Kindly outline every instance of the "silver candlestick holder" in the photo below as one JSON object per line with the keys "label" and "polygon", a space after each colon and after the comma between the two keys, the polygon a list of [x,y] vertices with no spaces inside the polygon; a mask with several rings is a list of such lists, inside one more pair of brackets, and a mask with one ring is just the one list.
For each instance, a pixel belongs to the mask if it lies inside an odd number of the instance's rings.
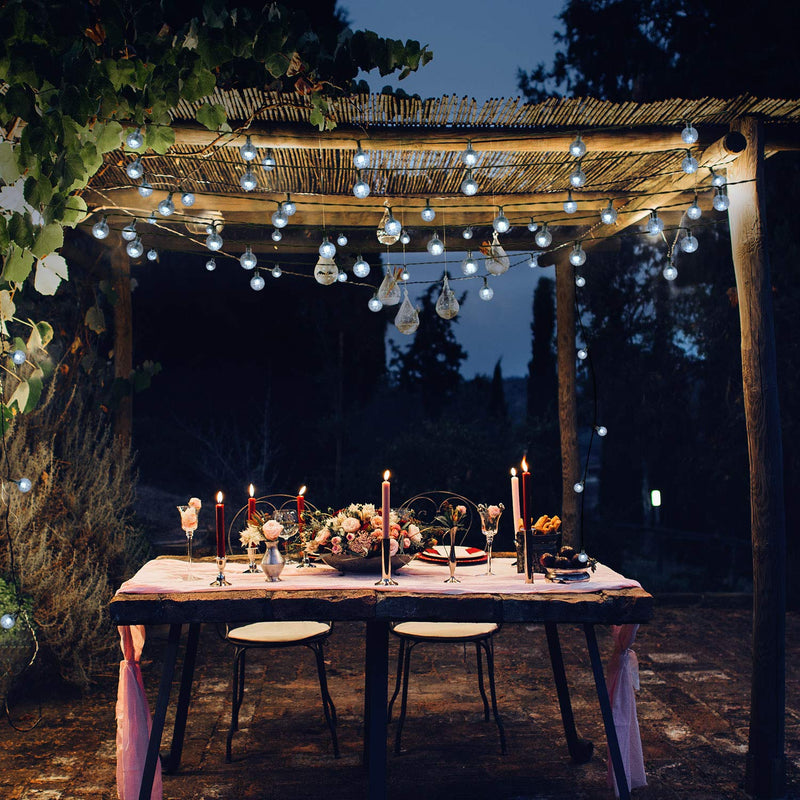
{"label": "silver candlestick holder", "polygon": [[209,586],[230,586],[231,582],[227,581],[224,574],[227,561],[227,557],[217,557],[215,559],[218,571],[218,576]]}
{"label": "silver candlestick holder", "polygon": [[381,579],[375,583],[375,585],[390,586],[398,585],[397,581],[393,580],[391,574],[390,540],[388,538],[384,538],[381,543]]}

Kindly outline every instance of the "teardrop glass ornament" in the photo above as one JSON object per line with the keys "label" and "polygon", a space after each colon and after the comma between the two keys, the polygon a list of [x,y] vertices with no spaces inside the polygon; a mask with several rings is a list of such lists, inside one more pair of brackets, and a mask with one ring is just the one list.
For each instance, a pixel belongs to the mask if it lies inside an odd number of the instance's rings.
{"label": "teardrop glass ornament", "polygon": [[401,295],[401,290],[398,284],[396,276],[393,267],[388,267],[385,275],[376,295],[383,305],[396,305],[400,303]]}
{"label": "teardrop glass ornament", "polygon": [[458,314],[460,306],[454,291],[450,288],[447,274],[445,274],[442,283],[442,291],[436,303],[435,308],[437,314],[442,318],[448,320],[452,319]]}
{"label": "teardrop glass ornament", "polygon": [[406,335],[412,334],[419,328],[419,313],[410,301],[407,290],[404,290],[404,295],[402,303],[395,318],[394,323],[398,331]]}

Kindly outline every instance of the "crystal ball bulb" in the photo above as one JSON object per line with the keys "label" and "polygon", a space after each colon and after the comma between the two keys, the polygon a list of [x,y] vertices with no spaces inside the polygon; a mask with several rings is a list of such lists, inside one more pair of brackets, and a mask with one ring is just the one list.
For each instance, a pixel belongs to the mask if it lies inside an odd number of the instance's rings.
{"label": "crystal ball bulb", "polygon": [[479,289],[479,296],[481,300],[488,302],[493,298],[494,292],[492,288],[487,285],[485,285]]}
{"label": "crystal ball bulb", "polygon": [[575,188],[579,188],[583,186],[586,182],[586,175],[580,168],[576,168],[571,174],[569,178],[571,185]]}
{"label": "crystal ball bulb", "polygon": [[494,230],[499,233],[503,233],[507,232],[510,228],[510,222],[501,210],[498,214],[494,219],[492,223]]}
{"label": "crystal ball bulb", "polygon": [[573,487],[574,492],[579,494],[583,492],[584,490],[584,486],[583,482],[576,482]]}
{"label": "crystal ball bulb", "polygon": [[142,255],[144,250],[142,242],[138,238],[128,243],[126,250],[127,254],[132,258],[137,258]]}
{"label": "crystal ball bulb", "polygon": [[257,263],[257,258],[252,252],[250,248],[248,247],[245,252],[241,255],[239,260],[242,267],[247,270],[251,270],[254,269]]}
{"label": "crystal ball bulb", "polygon": [[95,238],[100,239],[104,239],[108,236],[109,232],[109,227],[105,219],[105,218],[95,223],[92,227],[92,233]]}
{"label": "crystal ball bulb", "polygon": [[530,232],[535,233],[538,229],[538,224],[533,220],[535,219],[531,218],[527,226],[527,228]]}
{"label": "crystal ball bulb", "polygon": [[324,258],[333,258],[336,253],[336,248],[334,244],[328,240],[327,236],[323,241],[319,247],[318,251],[320,256]]}
{"label": "crystal ball bulb", "polygon": [[599,437],[604,437],[607,435],[608,431],[606,427],[601,425],[596,427],[596,431]]}
{"label": "crystal ball bulb", "polygon": [[132,223],[122,229],[121,234],[123,240],[127,241],[131,241],[136,238],[136,232],[135,225]]}
{"label": "crystal ball bulb", "polygon": [[138,191],[141,197],[146,198],[152,195],[153,191],[153,188],[147,180],[143,178],[142,182],[138,188]]}
{"label": "crystal ball bulb", "polygon": [[697,238],[692,235],[687,235],[681,240],[680,245],[682,251],[686,253],[692,253],[697,251],[699,246]]}
{"label": "crystal ball bulb", "polygon": [[546,226],[536,233],[535,240],[536,244],[540,247],[548,247],[552,242],[552,235]]}
{"label": "crystal ball bulb", "polygon": [[460,189],[463,194],[467,196],[472,196],[476,195],[479,189],[477,182],[472,178],[472,177],[468,177],[463,180],[461,184]]}
{"label": "crystal ball bulb", "polygon": [[575,280],[575,283],[578,288],[582,288],[585,287],[586,283],[586,279],[582,276],[577,276]]}
{"label": "crystal ball bulb", "polygon": [[156,249],[152,248],[150,249],[149,249],[146,256],[149,261],[154,261],[158,259],[158,253]]}
{"label": "crystal ball bulb", "polygon": [[476,165],[478,160],[478,154],[472,147],[470,143],[462,154],[462,163],[467,167],[472,167]]}
{"label": "crystal ball bulb", "polygon": [[296,212],[296,204],[287,195],[287,200],[283,202],[282,207],[284,213],[288,216],[293,216]]}
{"label": "crystal ball bulb", "polygon": [[687,124],[682,131],[681,136],[683,142],[687,144],[693,144],[697,142],[699,138],[698,132],[691,124]]}
{"label": "crystal ball bulb", "polygon": [[220,250],[223,245],[223,239],[217,232],[213,232],[207,236],[205,241],[207,249],[214,252]]}
{"label": "crystal ball bulb", "polygon": [[27,359],[26,352],[21,349],[17,349],[12,352],[11,358],[14,364],[18,366],[24,364]]}
{"label": "crystal ball bulb", "polygon": [[271,217],[271,222],[275,228],[281,228],[285,227],[288,223],[288,217],[284,212],[282,208],[274,211]]}
{"label": "crystal ball bulb", "polygon": [[141,148],[144,143],[144,138],[139,127],[137,129],[129,133],[126,138],[126,143],[128,147],[134,150]]}
{"label": "crystal ball bulb", "polygon": [[677,278],[678,274],[677,270],[674,266],[670,265],[663,270],[662,274],[665,279],[669,281],[673,281]]}
{"label": "crystal ball bulb", "polygon": [[700,218],[702,214],[702,210],[696,201],[688,208],[686,213],[688,218],[692,220],[696,220]]}
{"label": "crystal ball bulb", "polygon": [[684,173],[688,174],[692,174],[697,172],[699,165],[697,159],[690,155],[688,155],[681,161],[681,167]]}
{"label": "crystal ball bulb", "polygon": [[477,261],[473,257],[471,251],[464,259],[462,262],[461,268],[464,275],[469,276],[476,274],[479,268]]}
{"label": "crystal ball bulb", "polygon": [[126,167],[126,174],[132,179],[139,179],[143,177],[144,169],[141,160],[138,156],[134,161],[128,163]]}
{"label": "crystal ball bulb", "polygon": [[274,278],[278,278],[282,276],[282,271],[279,265],[277,265],[272,269],[271,273]]}
{"label": "crystal ball bulb", "polygon": [[360,179],[355,184],[353,188],[353,193],[358,199],[363,199],[369,196],[370,192],[370,188],[369,184],[365,181]]}
{"label": "crystal ball bulb", "polygon": [[338,246],[345,247],[348,243],[348,237],[343,233],[338,234],[336,242]]}
{"label": "crystal ball bulb", "polygon": [[580,245],[576,245],[571,252],[569,257],[570,263],[574,266],[579,266],[583,265],[586,261],[586,254]]}
{"label": "crystal ball bulb", "polygon": [[261,291],[265,286],[265,282],[264,278],[260,275],[254,275],[250,281],[250,287],[255,291]]}
{"label": "crystal ball bulb", "polygon": [[422,210],[421,215],[423,221],[429,222],[434,220],[436,215],[434,210],[429,204]]}
{"label": "crystal ball bulb", "polygon": [[401,223],[395,218],[390,214],[384,226],[384,230],[387,235],[392,236],[399,236],[401,232],[402,228]]}
{"label": "crystal ball bulb", "polygon": [[163,216],[168,216],[172,215],[175,209],[171,197],[167,197],[158,204],[157,209],[159,213]]}
{"label": "crystal ball bulb", "polygon": [[283,236],[280,230],[276,229],[274,230],[273,230],[271,234],[271,238],[274,242],[278,242],[282,240]]}
{"label": "crystal ball bulb", "polygon": [[240,178],[240,185],[243,190],[247,192],[253,191],[257,185],[257,180],[249,167],[248,167],[244,174]]}
{"label": "crystal ball bulb", "polygon": [[374,295],[368,302],[368,307],[371,312],[376,312],[380,311],[383,307],[383,303]]}
{"label": "crystal ball bulb", "polygon": [[186,191],[181,196],[181,202],[183,206],[187,207],[191,207],[195,202],[195,195],[191,192]]}
{"label": "crystal ball bulb", "polygon": [[729,208],[730,202],[727,194],[719,192],[713,199],[713,205],[716,211],[725,211]]}
{"label": "crystal ball bulb", "polygon": [[244,145],[240,146],[240,154],[243,159],[248,162],[255,160],[257,156],[257,149],[252,143],[249,136],[248,136]]}
{"label": "crystal ball bulb", "polygon": [[441,255],[444,251],[444,246],[437,234],[435,234],[428,242],[426,246],[427,251],[432,255],[437,256]]}
{"label": "crystal ball bulb", "polygon": [[370,272],[370,266],[366,261],[359,257],[359,258],[355,263],[353,267],[353,271],[355,275],[359,278],[364,278],[368,276]]}
{"label": "crystal ball bulb", "polygon": [[584,348],[582,348],[577,351],[577,356],[579,360],[585,360],[588,356],[588,351]]}
{"label": "crystal ball bulb", "polygon": [[586,146],[580,136],[577,136],[570,145],[569,150],[571,156],[575,158],[581,158],[586,152]]}
{"label": "crystal ball bulb", "polygon": [[211,258],[206,261],[205,266],[206,270],[210,272],[215,270],[216,268],[216,263],[214,258]]}
{"label": "crystal ball bulb", "polygon": [[27,493],[31,490],[32,486],[32,482],[27,477],[23,477],[18,480],[17,484],[20,492]]}
{"label": "crystal ball bulb", "polygon": [[362,169],[366,168],[369,164],[369,155],[360,147],[359,147],[353,157],[353,163],[356,169]]}
{"label": "crystal ball bulb", "polygon": [[0,618],[0,627],[6,630],[11,630],[15,626],[16,622],[16,618],[12,614],[8,613],[4,613]]}
{"label": "crystal ball bulb", "polygon": [[473,235],[473,231],[471,227],[468,227],[463,229],[462,233],[462,237],[467,240],[472,239]]}

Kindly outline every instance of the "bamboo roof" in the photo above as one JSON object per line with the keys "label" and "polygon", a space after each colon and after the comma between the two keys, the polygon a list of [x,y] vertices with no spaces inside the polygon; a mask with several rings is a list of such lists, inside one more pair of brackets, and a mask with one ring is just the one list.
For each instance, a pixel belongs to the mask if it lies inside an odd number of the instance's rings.
{"label": "bamboo roof", "polygon": [[[766,123],[768,154],[797,147],[800,100],[757,98],[746,95],[731,99],[706,98],[617,103],[589,98],[564,98],[529,104],[517,98],[477,101],[453,96],[425,100],[387,95],[358,95],[333,101],[329,112],[338,127],[322,133],[309,123],[311,102],[304,96],[246,90],[219,92],[199,103],[181,102],[172,112],[176,143],[165,155],[143,153],[146,176],[156,191],[143,200],[124,168],[134,155],[121,149],[111,152],[85,195],[91,209],[104,209],[111,226],[121,228],[133,217],[146,218],[167,193],[175,192],[175,215],[158,218],[159,248],[203,252],[204,226],[215,219],[224,220],[226,242],[249,242],[256,249],[275,251],[270,216],[289,193],[299,209],[284,232],[281,249],[316,252],[321,232],[346,232],[355,249],[378,249],[375,231],[386,205],[413,235],[409,249],[423,249],[432,229],[450,231],[473,225],[478,236],[487,235],[500,205],[514,227],[504,240],[507,249],[534,249],[526,225],[529,220],[547,222],[569,240],[593,235],[600,209],[611,199],[620,212],[618,227],[632,224],[656,208],[668,209],[686,207],[697,190],[705,207],[711,207],[710,169],[721,169],[744,147],[725,135],[734,118],[755,114]],[[563,208],[576,162],[567,149],[578,132],[588,148],[580,163],[587,182],[573,193],[580,210],[568,216]],[[205,101],[224,105],[232,132],[210,132],[195,122],[196,111]],[[238,151],[248,134],[259,151],[253,167],[259,186],[245,193],[238,183],[246,165]],[[477,196],[465,197],[459,189],[466,172],[460,157],[469,140],[480,156],[472,172],[480,187]],[[351,190],[358,176],[351,157],[360,143],[370,160],[362,175],[372,188],[368,199],[356,199]],[[680,166],[688,148],[702,166],[695,175],[685,175]],[[690,147],[681,140],[681,130],[688,121],[695,126],[701,138]],[[424,223],[419,214],[428,199],[437,213],[434,222]],[[185,209],[178,198],[185,190],[196,194],[195,205]],[[260,162],[271,149],[277,168],[265,173]]]}

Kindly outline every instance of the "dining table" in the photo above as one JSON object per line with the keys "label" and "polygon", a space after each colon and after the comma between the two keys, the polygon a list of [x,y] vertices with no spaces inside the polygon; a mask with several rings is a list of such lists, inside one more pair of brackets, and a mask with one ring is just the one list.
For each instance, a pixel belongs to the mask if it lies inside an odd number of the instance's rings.
{"label": "dining table", "polygon": [[[263,574],[244,573],[246,563],[229,561],[224,572],[230,586],[210,586],[218,572],[213,559],[193,563],[194,580],[186,580],[187,564],[180,559],[161,557],[148,562],[117,591],[110,603],[111,620],[119,627],[124,650],[117,707],[118,782],[127,781],[122,800],[152,800],[162,770],[168,774],[178,771],[191,698],[193,678],[201,625],[211,623],[235,624],[275,620],[362,621],[365,625],[364,672],[364,756],[369,800],[385,800],[387,793],[387,735],[388,649],[391,624],[403,621],[492,622],[500,625],[543,624],[568,751],[572,760],[580,764],[590,760],[594,744],[578,736],[559,637],[559,625],[582,626],[606,736],[609,758],[609,776],[619,797],[629,798],[630,788],[644,785],[644,771],[633,690],[637,678],[632,643],[639,625],[653,618],[653,598],[639,583],[600,563],[583,582],[556,583],[536,573],[530,583],[517,571],[515,558],[493,557],[491,575],[483,563],[458,565],[458,583],[445,582],[447,567],[417,560],[394,573],[395,586],[376,580],[381,574],[345,574],[321,564],[311,568],[285,568],[279,581],[269,583]],[[138,664],[147,625],[168,626],[157,699],[151,721]],[[186,637],[169,752],[159,757],[184,628]],[[606,678],[596,634],[596,626],[613,626],[614,648]],[[131,719],[146,714],[146,724]]]}

